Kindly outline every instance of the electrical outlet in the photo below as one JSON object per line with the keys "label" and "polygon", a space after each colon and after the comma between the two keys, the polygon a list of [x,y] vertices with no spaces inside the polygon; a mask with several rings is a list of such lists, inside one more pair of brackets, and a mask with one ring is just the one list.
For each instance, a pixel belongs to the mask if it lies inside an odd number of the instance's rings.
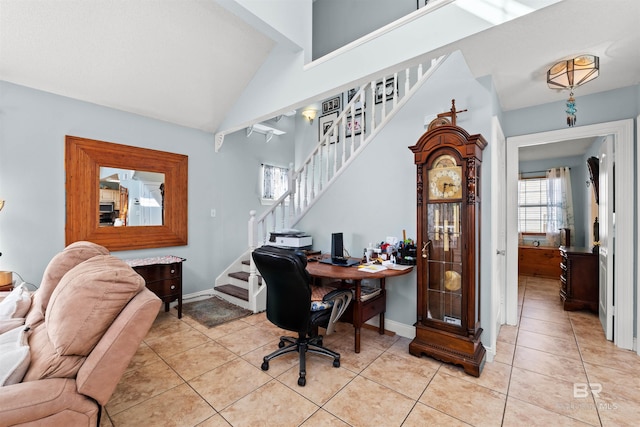
{"label": "electrical outlet", "polygon": [[217,211],[216,213],[216,209],[211,209],[211,210],[210,214],[212,218],[215,217],[216,217]]}

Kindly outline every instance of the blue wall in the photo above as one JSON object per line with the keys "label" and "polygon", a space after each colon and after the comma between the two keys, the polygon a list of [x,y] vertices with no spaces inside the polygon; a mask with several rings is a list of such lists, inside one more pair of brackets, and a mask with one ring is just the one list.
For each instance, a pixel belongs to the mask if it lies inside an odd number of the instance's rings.
{"label": "blue wall", "polygon": [[[293,162],[293,136],[275,137],[269,144],[265,144],[263,135],[255,134],[248,139],[243,131],[228,136],[220,152],[215,153],[213,135],[199,131],[0,81],[0,198],[5,199],[6,204],[0,215],[0,270],[15,271],[26,281],[38,285],[48,261],[65,246],[65,187],[64,148],[65,134],[189,155],[188,246],[120,252],[113,254],[122,258],[143,257],[170,254],[187,258],[184,267],[184,294],[212,288],[216,276],[247,248],[247,224],[250,210],[263,211],[258,194],[260,163],[286,164]],[[279,125],[292,134],[293,123],[284,118]],[[213,219],[210,214],[214,207],[218,215]]]}

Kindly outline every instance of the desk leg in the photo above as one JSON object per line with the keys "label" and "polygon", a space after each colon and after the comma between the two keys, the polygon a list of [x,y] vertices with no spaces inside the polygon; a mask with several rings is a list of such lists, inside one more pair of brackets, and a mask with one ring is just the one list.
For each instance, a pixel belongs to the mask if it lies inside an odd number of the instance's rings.
{"label": "desk leg", "polygon": [[354,349],[355,353],[360,353],[361,327],[362,323],[362,313],[361,290],[361,280],[355,280],[355,294],[353,310],[353,315],[354,337]]}
{"label": "desk leg", "polygon": [[[385,333],[385,324],[384,326],[385,318],[385,313],[383,310],[379,315],[379,334],[382,335]],[[380,289],[381,287],[383,293],[385,293],[385,299],[386,297],[385,282],[385,278],[383,277],[381,278],[380,279]]]}

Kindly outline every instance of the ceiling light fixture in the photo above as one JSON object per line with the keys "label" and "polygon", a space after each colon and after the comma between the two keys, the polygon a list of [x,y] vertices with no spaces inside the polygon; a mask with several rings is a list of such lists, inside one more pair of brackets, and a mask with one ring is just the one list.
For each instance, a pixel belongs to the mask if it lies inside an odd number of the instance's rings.
{"label": "ceiling light fixture", "polygon": [[317,110],[313,109],[304,109],[306,110],[302,111],[301,115],[305,118],[312,124],[314,119],[315,119],[317,114]]}
{"label": "ceiling light fixture", "polygon": [[599,73],[599,58],[594,55],[581,55],[571,59],[560,61],[552,66],[547,73],[547,83],[549,88],[554,89],[570,89],[570,94],[566,103],[567,123],[570,127],[575,125],[576,121],[576,112],[575,101],[573,92],[574,88],[578,87],[598,77]]}

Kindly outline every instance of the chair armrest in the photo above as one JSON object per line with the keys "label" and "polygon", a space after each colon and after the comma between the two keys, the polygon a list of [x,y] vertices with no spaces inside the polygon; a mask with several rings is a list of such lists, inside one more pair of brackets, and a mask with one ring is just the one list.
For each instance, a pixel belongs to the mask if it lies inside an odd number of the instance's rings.
{"label": "chair armrest", "polygon": [[[74,379],[52,378],[32,381],[0,387],[0,419],[3,425],[12,425],[26,423],[36,423],[47,417],[69,425],[78,425],[79,420],[87,420],[87,424],[82,425],[96,425],[99,409],[98,404],[88,397],[78,393]],[[50,425],[45,423],[37,425]]]}

